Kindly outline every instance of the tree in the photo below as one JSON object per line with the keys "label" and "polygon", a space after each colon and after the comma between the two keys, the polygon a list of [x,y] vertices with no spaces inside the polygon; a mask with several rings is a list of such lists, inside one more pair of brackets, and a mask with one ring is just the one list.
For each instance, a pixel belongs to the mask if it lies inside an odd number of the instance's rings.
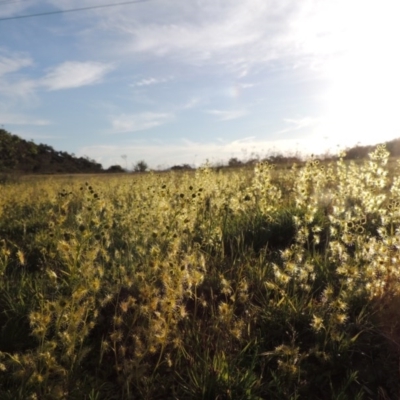
{"label": "tree", "polygon": [[143,160],[139,160],[134,166],[134,168],[133,168],[135,172],[145,172],[148,168],[148,164]]}
{"label": "tree", "polygon": [[113,165],[109,167],[106,171],[106,172],[111,173],[122,173],[126,171],[119,165]]}
{"label": "tree", "polygon": [[241,161],[237,158],[235,157],[233,157],[229,159],[228,164],[229,167],[239,167],[243,165],[242,161]]}
{"label": "tree", "polygon": [[183,164],[181,165],[175,165],[170,168],[173,171],[190,170],[194,169],[193,168],[191,165],[187,164]]}

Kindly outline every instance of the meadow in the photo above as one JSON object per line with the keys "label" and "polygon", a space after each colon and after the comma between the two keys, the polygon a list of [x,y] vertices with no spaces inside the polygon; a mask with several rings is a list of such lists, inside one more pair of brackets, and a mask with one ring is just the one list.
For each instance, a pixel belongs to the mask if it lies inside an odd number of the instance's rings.
{"label": "meadow", "polygon": [[342,155],[336,162],[324,163],[312,158],[302,166],[281,170],[263,161],[250,170],[216,171],[207,166],[192,172],[148,173],[140,175],[30,178],[0,185],[0,396],[1,400],[54,399],[100,400],[125,399],[338,399],[400,399],[400,190],[399,163],[388,164],[389,152],[380,145],[361,163],[344,161]]}

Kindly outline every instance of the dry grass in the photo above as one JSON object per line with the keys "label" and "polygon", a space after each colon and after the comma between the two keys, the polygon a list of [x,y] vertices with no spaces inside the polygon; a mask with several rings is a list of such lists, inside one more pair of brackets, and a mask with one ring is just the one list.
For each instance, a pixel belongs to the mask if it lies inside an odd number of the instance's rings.
{"label": "dry grass", "polygon": [[1,399],[395,399],[399,398],[399,317],[400,184],[393,161],[388,167],[388,154],[381,146],[363,163],[339,161],[324,165],[313,159],[300,168],[276,169],[266,163],[258,163],[252,172],[237,170],[217,172],[207,167],[188,173],[99,176],[31,177],[1,186],[0,199],[0,389]]}

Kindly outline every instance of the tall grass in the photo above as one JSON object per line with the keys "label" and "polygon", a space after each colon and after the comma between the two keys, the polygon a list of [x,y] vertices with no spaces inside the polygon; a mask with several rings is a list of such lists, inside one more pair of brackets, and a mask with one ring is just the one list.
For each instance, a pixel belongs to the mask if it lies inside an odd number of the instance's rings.
{"label": "tall grass", "polygon": [[400,329],[397,311],[400,302],[399,267],[400,179],[388,170],[388,153],[381,145],[361,165],[342,160],[321,166],[318,160],[311,160],[303,167],[277,171],[268,163],[257,163],[252,174],[238,170],[218,173],[207,167],[189,173],[151,174],[113,178],[92,176],[87,183],[82,178],[5,182],[0,193],[0,399],[369,399],[396,399],[400,397],[399,371]]}

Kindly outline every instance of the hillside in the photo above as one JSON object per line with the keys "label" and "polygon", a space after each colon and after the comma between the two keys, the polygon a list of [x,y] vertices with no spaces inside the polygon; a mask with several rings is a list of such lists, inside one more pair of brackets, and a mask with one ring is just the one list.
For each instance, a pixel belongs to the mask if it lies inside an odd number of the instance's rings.
{"label": "hillside", "polygon": [[[377,145],[373,145],[363,146],[359,145],[348,149],[346,149],[346,155],[345,159],[360,159],[367,158],[368,154],[375,149]],[[386,145],[386,149],[389,151],[391,157],[400,157],[400,137],[387,142],[381,143]]]}
{"label": "hillside", "polygon": [[46,174],[61,173],[95,173],[104,172],[102,165],[88,158],[78,158],[66,152],[54,150],[51,146],[44,144],[36,144],[31,141],[27,141],[0,128],[0,173],[42,173]]}

